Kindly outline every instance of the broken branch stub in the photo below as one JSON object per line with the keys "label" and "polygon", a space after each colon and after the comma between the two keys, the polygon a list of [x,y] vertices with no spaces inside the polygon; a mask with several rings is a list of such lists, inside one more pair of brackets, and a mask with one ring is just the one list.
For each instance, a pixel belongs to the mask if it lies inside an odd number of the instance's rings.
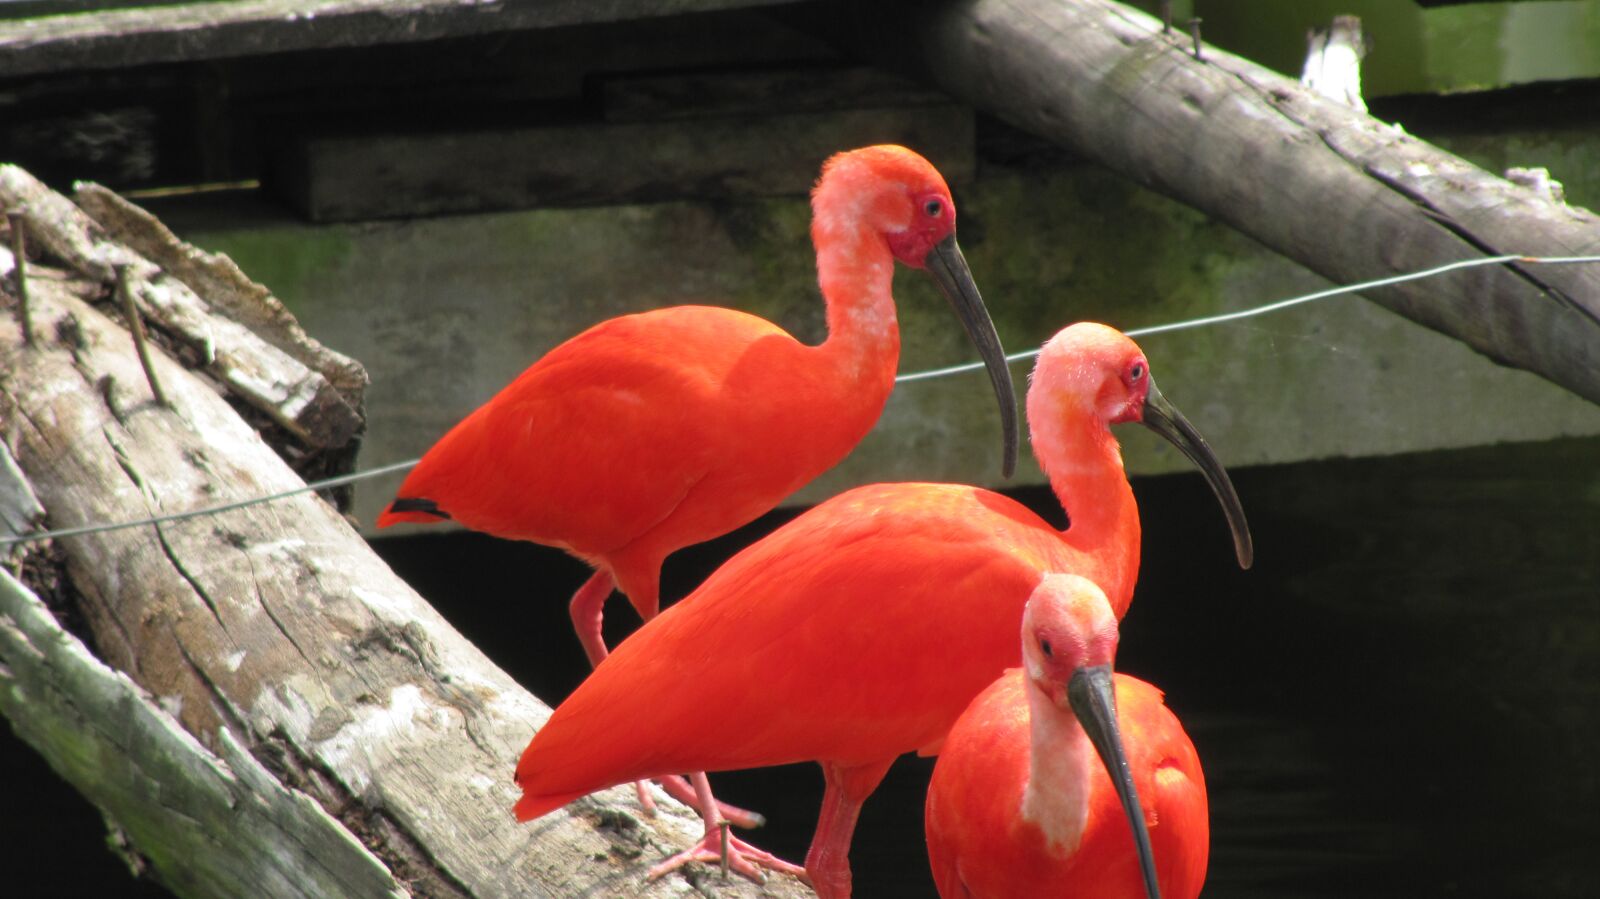
{"label": "broken branch stub", "polygon": [[[129,291],[140,310],[152,324],[196,353],[202,367],[248,405],[257,408],[303,443],[316,449],[345,445],[363,426],[358,397],[352,402],[321,373],[253,333],[249,327],[217,311],[184,282],[118,240],[70,200],[54,192],[18,166],[0,165],[0,207],[28,207],[33,235],[45,252],[74,271],[105,286],[116,283],[116,265],[128,266]],[[362,384],[346,366],[340,369],[350,389]]]}

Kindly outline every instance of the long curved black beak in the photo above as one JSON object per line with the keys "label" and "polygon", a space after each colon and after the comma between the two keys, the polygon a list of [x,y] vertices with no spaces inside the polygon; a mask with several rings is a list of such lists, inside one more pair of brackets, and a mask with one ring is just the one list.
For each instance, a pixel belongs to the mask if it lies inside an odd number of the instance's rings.
{"label": "long curved black beak", "polygon": [[1095,747],[1118,794],[1131,828],[1142,871],[1148,899],[1159,899],[1160,894],[1150,840],[1144,817],[1122,741],[1116,716],[1113,689],[1112,671],[1109,665],[1078,668],[1069,680],[1067,693],[1072,710]]}
{"label": "long curved black beak", "polygon": [[1004,443],[1003,476],[1009,478],[1014,473],[1019,451],[1019,430],[1014,389],[1005,355],[993,323],[955,238],[952,233],[936,244],[924,259],[924,264],[956,311],[966,331],[981,355],[991,380],[1000,408]]}
{"label": "long curved black beak", "polygon": [[1142,416],[1142,423],[1175,446],[1199,468],[1222,506],[1233,536],[1237,558],[1241,568],[1249,569],[1253,561],[1253,542],[1241,503],[1225,470],[1204,439],[1183,414],[1162,395],[1152,378],[1149,385]]}

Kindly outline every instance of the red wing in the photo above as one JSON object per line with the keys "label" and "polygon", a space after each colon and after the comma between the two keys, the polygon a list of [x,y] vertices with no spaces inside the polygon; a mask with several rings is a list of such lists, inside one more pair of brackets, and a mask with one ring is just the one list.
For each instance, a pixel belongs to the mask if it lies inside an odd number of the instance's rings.
{"label": "red wing", "polygon": [[878,485],[853,491],[816,508],[735,557],[693,594],[629,637],[557,711],[523,756],[518,781],[535,794],[588,790],[657,774],[762,766],[815,759],[855,765],[890,758],[938,739],[975,694],[1007,667],[1017,664],[1021,609],[1038,576],[1035,566],[1008,551],[994,521],[978,515],[974,489],[928,485]]}
{"label": "red wing", "polygon": [[[706,472],[717,441],[734,429],[721,410],[721,381],[754,341],[783,332],[758,318],[733,311],[703,307],[680,307],[607,321],[558,346],[440,440],[407,479],[398,496],[429,499],[466,527],[600,553],[624,544],[666,516]],[[407,519],[391,514],[379,524]]]}

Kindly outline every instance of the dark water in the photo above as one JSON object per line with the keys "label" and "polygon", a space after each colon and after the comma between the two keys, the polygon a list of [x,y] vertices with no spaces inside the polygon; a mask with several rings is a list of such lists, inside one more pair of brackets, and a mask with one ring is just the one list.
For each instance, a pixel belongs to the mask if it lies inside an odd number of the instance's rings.
{"label": "dark water", "polygon": [[[1135,485],[1145,520],[1144,568],[1136,601],[1124,623],[1118,668],[1160,684],[1200,750],[1210,791],[1213,839],[1207,896],[1597,896],[1600,790],[1592,757],[1600,741],[1600,440],[1575,440],[1514,447],[1254,469],[1234,474],[1257,540],[1257,568],[1238,572],[1220,515],[1200,478],[1188,475],[1141,479]],[[565,601],[587,570],[556,552],[467,534],[379,541],[378,550],[490,655],[546,700],[557,700],[581,680],[586,667],[565,615]],[[0,858],[28,895],[133,895],[134,885],[104,848],[99,818],[6,734],[0,740],[0,782],[8,785]],[[932,896],[921,837],[921,800],[931,762],[909,758],[899,763],[865,808],[851,854],[861,897]],[[798,862],[810,838],[822,787],[815,765],[715,775],[719,796],[765,812],[771,823],[752,840]],[[668,562],[663,595],[680,597],[739,546],[793,516],[781,511],[725,539],[682,552]],[[611,600],[607,637],[618,639],[636,624],[624,602]],[[1049,517],[1061,514],[1045,490],[1016,494]]]}
{"label": "dark water", "polygon": [[[1235,475],[1257,541],[1257,566],[1239,572],[1218,509],[1198,475],[1141,479],[1135,484],[1145,521],[1144,567],[1136,600],[1124,624],[1118,667],[1162,685],[1202,754],[1212,803],[1213,850],[1207,896],[1353,895],[1600,896],[1594,846],[1600,841],[1600,792],[1589,755],[1600,739],[1600,440],[1247,470]],[[545,550],[458,534],[383,543],[379,550],[495,658],[547,700],[566,694],[584,674],[583,664],[563,604],[587,569]],[[867,804],[852,852],[859,896],[933,896],[922,843],[921,802],[931,761],[906,758]],[[759,845],[799,861],[809,841],[822,788],[815,765],[715,776],[720,796],[765,812],[772,823],[753,838]],[[793,515],[779,512],[732,536],[676,555],[665,572],[664,596],[680,597],[734,550]],[[1053,497],[1041,489],[1016,494],[1052,521],[1061,517]],[[622,636],[635,625],[629,608],[613,599],[607,636]]]}

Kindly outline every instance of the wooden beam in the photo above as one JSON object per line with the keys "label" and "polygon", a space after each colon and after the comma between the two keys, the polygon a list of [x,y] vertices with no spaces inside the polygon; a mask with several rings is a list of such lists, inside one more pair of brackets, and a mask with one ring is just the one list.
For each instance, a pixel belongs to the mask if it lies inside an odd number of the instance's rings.
{"label": "wooden beam", "polygon": [[692,118],[771,115],[778,110],[788,114],[849,109],[896,109],[952,105],[948,95],[905,78],[875,68],[807,66],[738,72],[613,75],[597,78],[598,92],[606,122],[662,121]]}
{"label": "wooden beam", "polygon": [[[468,132],[313,136],[302,140],[284,157],[271,186],[313,221],[324,222],[404,217],[536,207],[806,194],[816,179],[819,162],[841,149],[888,141],[916,146],[955,183],[970,178],[975,166],[972,112],[967,107],[946,102],[942,105],[838,110],[776,115],[738,115],[662,121],[640,121]],[[639,116],[639,101],[619,101],[626,117]]]}
{"label": "wooden beam", "polygon": [[[1371,117],[1316,96],[1289,79],[1209,45],[1197,61],[1188,35],[1163,35],[1160,21],[1111,0],[953,0],[936,4],[829,5],[819,14],[801,9],[793,20],[868,58],[905,68],[955,96],[1215,217],[1332,281],[1350,283],[1472,258],[1512,254],[1559,256],[1600,253],[1600,219],[1591,213],[1542,198]],[[1600,402],[1600,265],[1553,267],[1513,263],[1479,268],[1366,294],[1385,307],[1466,343],[1498,362],[1530,370],[1592,401]]]}
{"label": "wooden beam", "polygon": [[790,0],[470,0],[235,0],[226,3],[191,2],[0,21],[0,77],[84,69],[103,69],[155,63],[227,58],[302,50],[415,42],[512,30],[549,28],[772,5]]}

